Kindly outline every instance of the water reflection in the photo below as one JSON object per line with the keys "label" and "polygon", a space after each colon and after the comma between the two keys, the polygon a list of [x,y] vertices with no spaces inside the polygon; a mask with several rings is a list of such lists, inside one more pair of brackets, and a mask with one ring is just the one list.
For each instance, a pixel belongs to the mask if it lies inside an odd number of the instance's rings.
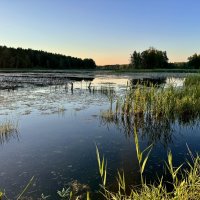
{"label": "water reflection", "polygon": [[74,75],[55,73],[24,73],[26,74],[20,73],[12,73],[6,74],[0,73],[0,90],[15,90],[19,88],[21,88],[29,86],[35,86],[40,87],[56,85],[64,85],[75,82],[80,82],[84,81],[86,82],[90,82],[94,80],[94,77],[90,76],[86,76]]}
{"label": "water reflection", "polygon": [[5,122],[1,124],[0,125],[0,144],[2,145],[9,142],[12,139],[17,139],[19,142],[19,137],[18,124],[14,124],[14,123],[10,121],[6,121],[8,122]]}
{"label": "water reflection", "polygon": [[165,147],[166,147],[171,143],[173,143],[173,136],[175,133],[174,127],[177,125],[180,127],[189,127],[198,126],[199,122],[199,116],[189,115],[177,117],[172,116],[168,118],[163,116],[155,116],[149,113],[140,113],[133,115],[128,115],[114,112],[110,109],[106,111],[101,113],[100,118],[100,122],[103,126],[107,126],[108,128],[113,124],[116,126],[119,131],[124,133],[127,138],[129,138],[134,135],[135,130],[140,134],[142,139],[149,142],[147,143],[150,144],[156,144],[160,143]]}
{"label": "water reflection", "polygon": [[[99,183],[94,141],[98,144],[108,160],[110,170],[109,179],[115,180],[115,175],[116,169],[124,169],[127,179],[127,185],[136,184],[138,172],[137,163],[134,150],[132,135],[135,126],[142,139],[143,145],[147,142],[156,144],[161,143],[163,144],[162,148],[157,149],[155,145],[152,154],[156,160],[149,160],[151,167],[149,171],[153,171],[161,168],[158,164],[158,159],[163,160],[166,153],[163,149],[169,144],[174,143],[173,148],[175,148],[174,162],[179,161],[184,155],[185,141],[190,142],[190,146],[199,150],[199,129],[196,128],[192,138],[190,134],[193,130],[187,135],[185,128],[184,136],[178,137],[175,132],[181,127],[188,126],[195,123],[196,117],[191,118],[186,114],[179,119],[171,117],[170,120],[162,117],[155,118],[148,114],[139,114],[132,117],[128,116],[117,115],[114,111],[110,112],[116,106],[114,102],[116,94],[123,96],[127,87],[127,82],[133,79],[140,79],[137,75],[123,76],[88,76],[82,80],[82,76],[76,75],[68,75],[68,80],[63,78],[64,85],[58,86],[59,78],[54,79],[54,75],[48,76],[48,79],[54,81],[52,86],[42,87],[35,86],[19,88],[19,90],[12,92],[1,91],[0,96],[1,105],[0,110],[3,119],[5,115],[5,108],[8,113],[16,116],[20,113],[20,143],[15,141],[19,139],[19,134],[14,132],[6,135],[2,135],[1,140],[2,145],[8,142],[0,152],[0,158],[5,161],[0,163],[0,183],[1,187],[6,188],[9,193],[14,195],[19,187],[24,185],[34,174],[38,179],[37,183],[33,188],[33,196],[38,197],[41,193],[50,194],[53,199],[56,199],[57,195],[55,190],[60,189],[67,183],[72,183],[74,188],[88,184],[91,188],[91,192],[98,190]],[[106,110],[109,106],[112,101],[110,109],[100,116],[100,121],[104,126],[99,127],[99,121],[98,116],[100,110]],[[178,79],[170,81],[168,78],[160,84],[170,84]],[[42,82],[47,79],[42,78],[43,74],[36,79]],[[22,79],[18,77],[22,82],[29,79],[28,75]],[[71,90],[71,81],[73,84],[73,96]],[[175,141],[174,134],[179,141]],[[26,115],[21,115],[23,113],[31,113]],[[56,76],[66,76],[57,74]],[[110,130],[106,130],[106,125]],[[72,181],[77,179],[77,183]],[[178,166],[179,162],[174,165]],[[80,78],[75,79],[76,76]],[[178,82],[181,83],[182,79]]]}
{"label": "water reflection", "polygon": [[146,78],[136,79],[132,79],[130,82],[132,86],[136,86],[137,84],[142,85],[144,85],[148,87],[152,85],[158,85],[158,86],[162,84],[165,84],[167,79],[168,78],[163,77],[165,78],[161,77],[157,77],[159,78]]}
{"label": "water reflection", "polygon": [[166,77],[150,77],[146,78],[135,78],[130,80],[130,86],[135,87],[136,85],[140,85],[149,87],[153,85],[156,86],[162,86],[167,87],[171,86],[176,87],[182,87],[184,82],[185,78]]}
{"label": "water reflection", "polygon": [[119,115],[115,113],[111,112],[110,111],[104,112],[102,113],[100,117],[100,121],[102,125],[104,125],[108,127],[112,124],[116,125],[116,126],[120,131],[124,133],[126,137],[130,137],[135,134],[134,133],[135,128],[136,130],[139,133],[143,139],[147,140],[149,144],[155,144],[159,142],[166,146],[170,143],[172,143],[173,123],[168,119],[156,119],[151,117],[153,116],[146,114],[147,115],[142,115],[138,114],[133,117],[131,117],[127,115]]}

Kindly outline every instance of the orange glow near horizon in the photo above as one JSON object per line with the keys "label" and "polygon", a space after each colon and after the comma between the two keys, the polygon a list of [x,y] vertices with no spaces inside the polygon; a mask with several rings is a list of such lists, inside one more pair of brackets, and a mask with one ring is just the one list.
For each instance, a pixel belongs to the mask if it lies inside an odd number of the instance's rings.
{"label": "orange glow near horizon", "polygon": [[[125,64],[129,64],[130,62],[130,57],[120,56],[116,57],[112,56],[107,56],[105,57],[93,57],[93,58],[95,61],[97,65],[108,65],[123,64],[121,65]],[[183,57],[183,56],[174,55],[170,57],[168,55],[169,61],[170,62],[187,62],[187,59],[189,56],[188,57],[186,56]]]}
{"label": "orange glow near horizon", "polygon": [[[129,64],[130,60],[130,54],[128,51],[124,52],[120,52],[115,49],[115,52],[97,52],[89,50],[89,51],[80,50],[74,49],[70,51],[69,51],[65,49],[67,48],[63,47],[58,48],[57,46],[53,45],[44,47],[42,44],[40,47],[40,45],[32,43],[27,44],[25,43],[21,45],[17,44],[18,43],[13,43],[13,46],[12,44],[7,42],[6,46],[8,47],[12,47],[16,48],[20,47],[26,49],[30,48],[36,50],[41,50],[53,53],[63,54],[63,55],[75,57],[79,57],[83,59],[86,58],[91,58],[97,63],[95,64],[100,66],[107,65],[114,65],[118,64],[122,65],[125,64]],[[169,62],[187,62],[187,58],[192,55],[194,55],[190,52],[178,53],[174,52],[172,53],[168,51],[167,53],[169,60]]]}

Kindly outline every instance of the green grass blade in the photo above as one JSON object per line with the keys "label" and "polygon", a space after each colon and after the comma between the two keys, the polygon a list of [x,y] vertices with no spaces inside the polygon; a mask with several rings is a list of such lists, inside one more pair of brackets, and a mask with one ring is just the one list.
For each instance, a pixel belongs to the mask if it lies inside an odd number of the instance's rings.
{"label": "green grass blade", "polygon": [[18,196],[16,200],[20,200],[21,198],[25,193],[31,185],[34,179],[34,175],[30,180],[29,182],[23,190]]}

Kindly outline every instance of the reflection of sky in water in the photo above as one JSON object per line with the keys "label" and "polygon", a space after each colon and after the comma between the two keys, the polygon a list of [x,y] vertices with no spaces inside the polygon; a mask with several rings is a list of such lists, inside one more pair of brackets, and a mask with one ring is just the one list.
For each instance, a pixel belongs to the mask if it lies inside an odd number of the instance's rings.
{"label": "reflection of sky in water", "polygon": [[102,84],[111,85],[112,87],[112,85],[116,86],[114,85],[121,86],[126,86],[127,84],[128,81],[129,83],[129,78],[122,78],[114,76],[107,76],[105,77],[99,77],[95,78],[92,82],[92,85],[97,86],[101,85]]}
{"label": "reflection of sky in water", "polygon": [[[90,185],[93,191],[98,189],[99,180],[95,151],[95,143],[97,144],[101,153],[104,154],[108,161],[108,176],[109,184],[113,183],[118,169],[124,169],[128,183],[133,184],[138,183],[139,178],[133,136],[127,136],[122,128],[118,129],[115,124],[104,124],[99,117],[100,111],[108,110],[109,106],[108,98],[104,95],[97,93],[93,94],[88,91],[89,82],[83,81],[74,82],[74,90],[72,95],[69,83],[68,91],[64,86],[33,87],[21,88],[14,92],[0,91],[0,98],[1,102],[0,113],[0,121],[2,122],[7,119],[19,120],[19,133],[17,138],[12,138],[6,143],[0,145],[0,186],[7,189],[8,194],[16,194],[28,181],[33,175],[37,178],[30,191],[30,195],[37,196],[42,193],[56,195],[56,191],[72,180],[77,180],[82,183]],[[153,176],[152,172],[162,170],[163,159],[166,159],[166,153],[168,148],[172,149],[174,156],[174,161],[176,166],[182,162],[187,154],[186,142],[191,150],[199,152],[199,144],[200,140],[198,124],[181,126],[177,121],[171,125],[173,130],[172,139],[166,147],[158,140],[152,152],[146,172],[148,177]],[[100,75],[92,81],[91,87],[111,86],[118,89],[118,93],[126,87],[127,81],[132,79],[134,76],[104,76]],[[140,139],[141,147],[144,148],[147,144],[151,135],[141,134]],[[176,82],[177,87],[182,85],[182,77],[180,78],[168,78],[165,83],[170,84]],[[66,109],[63,112],[58,110],[62,108]],[[139,78],[143,77],[140,73]]]}
{"label": "reflection of sky in water", "polygon": [[[2,106],[0,108],[0,114],[8,114],[18,110],[19,114],[26,114],[35,110],[42,112],[44,114],[58,112],[62,108],[68,109],[71,105],[75,109],[80,109],[87,106],[92,103],[100,103],[108,99],[104,96],[96,94],[91,97],[91,95],[88,89],[90,81],[82,81],[73,81],[73,95],[71,89],[71,81],[67,84],[59,86],[36,87],[32,86],[28,86],[24,88],[19,88],[18,90],[9,92],[6,90],[0,91],[0,101]],[[100,76],[91,81],[91,89],[94,88],[98,90],[102,88],[114,88],[119,95],[127,88],[127,82],[130,86],[132,78],[136,81],[138,77],[130,77],[126,76],[122,77],[118,76],[109,76],[104,77]],[[168,87],[169,85],[178,86],[182,86],[184,78],[176,78],[172,77],[166,79],[165,87]]]}
{"label": "reflection of sky in water", "polygon": [[167,78],[166,81],[166,87],[171,86],[178,87],[182,87],[184,83],[185,78],[179,78],[169,77],[171,78]]}

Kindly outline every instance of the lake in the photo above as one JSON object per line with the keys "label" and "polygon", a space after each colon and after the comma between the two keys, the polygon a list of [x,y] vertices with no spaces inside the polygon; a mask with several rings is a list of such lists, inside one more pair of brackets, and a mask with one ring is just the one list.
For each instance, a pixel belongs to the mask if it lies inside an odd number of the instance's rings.
{"label": "lake", "polygon": [[[185,77],[189,74],[163,73],[140,73],[120,74],[87,72],[83,73],[77,72],[70,73],[66,72],[58,73],[43,73],[0,73],[0,124],[7,121],[18,124],[18,130],[0,137],[0,187],[5,188],[8,196],[13,197],[17,195],[34,175],[34,181],[26,196],[31,196],[34,200],[43,193],[46,195],[51,195],[50,199],[58,199],[57,191],[72,184],[76,184],[80,188],[89,188],[94,199],[99,197],[98,192],[101,181],[99,174],[96,153],[96,144],[98,147],[101,155],[104,155],[108,164],[108,187],[113,190],[117,187],[116,182],[117,170],[124,171],[127,182],[131,187],[140,183],[140,177],[133,135],[133,131],[129,130],[119,122],[107,121],[102,118],[102,113],[106,111],[110,108],[110,100],[108,94],[111,91],[113,95],[113,104],[115,104],[115,97],[124,95],[128,85],[133,87],[137,84],[145,84],[152,83],[156,84],[160,87],[168,87],[171,85],[178,87],[182,87]],[[199,120],[189,121],[181,121],[176,119],[172,122],[160,125],[148,123],[144,130],[139,131],[139,139],[140,147],[143,149],[149,145],[154,143],[145,172],[145,175],[148,181],[155,181],[157,176],[161,175],[166,167],[164,163],[167,157],[167,151],[172,150],[174,166],[177,166],[184,162],[189,156],[187,145],[193,153],[200,152],[200,133]]]}

